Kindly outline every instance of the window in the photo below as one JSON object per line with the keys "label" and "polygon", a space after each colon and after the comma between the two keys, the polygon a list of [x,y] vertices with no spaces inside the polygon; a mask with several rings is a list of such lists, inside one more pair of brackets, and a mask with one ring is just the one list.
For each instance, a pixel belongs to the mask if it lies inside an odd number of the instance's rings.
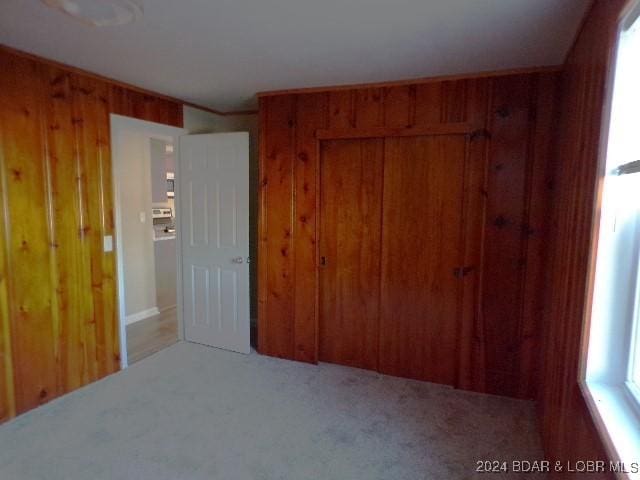
{"label": "window", "polygon": [[639,462],[640,442],[640,60],[640,3],[623,25],[618,44],[606,159],[606,174],[603,185],[588,348],[585,377],[586,397],[601,431],[607,438],[606,444],[611,445],[617,459],[627,462]]}

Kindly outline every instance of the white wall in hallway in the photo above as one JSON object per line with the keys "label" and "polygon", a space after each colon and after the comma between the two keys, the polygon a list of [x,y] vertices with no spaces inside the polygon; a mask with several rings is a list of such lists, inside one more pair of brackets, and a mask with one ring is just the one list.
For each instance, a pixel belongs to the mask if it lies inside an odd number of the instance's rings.
{"label": "white wall in hallway", "polygon": [[114,160],[117,164],[116,172],[117,192],[121,209],[122,260],[124,271],[124,296],[125,312],[128,322],[157,312],[156,297],[155,267],[151,205],[150,145],[148,136],[132,131],[122,131],[115,146]]}

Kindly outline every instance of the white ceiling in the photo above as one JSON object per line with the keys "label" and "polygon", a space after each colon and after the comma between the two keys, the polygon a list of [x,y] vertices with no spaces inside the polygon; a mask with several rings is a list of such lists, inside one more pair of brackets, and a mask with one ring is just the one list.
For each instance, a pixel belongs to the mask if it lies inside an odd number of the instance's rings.
{"label": "white ceiling", "polygon": [[383,81],[562,63],[579,23],[590,0],[142,0],[144,11],[142,19],[136,23],[119,27],[91,28],[47,7],[39,0],[0,0],[0,43],[158,92],[202,105],[223,110],[237,110],[255,107],[255,92],[276,89]]}

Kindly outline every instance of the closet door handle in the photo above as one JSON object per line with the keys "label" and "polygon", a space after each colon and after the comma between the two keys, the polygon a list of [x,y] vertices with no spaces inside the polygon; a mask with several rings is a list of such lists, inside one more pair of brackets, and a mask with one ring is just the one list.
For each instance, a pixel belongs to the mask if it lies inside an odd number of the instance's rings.
{"label": "closet door handle", "polygon": [[327,261],[325,256],[321,256],[320,259],[320,266],[324,267],[325,266],[327,265]]}
{"label": "closet door handle", "polygon": [[467,275],[475,270],[475,267],[471,266],[463,266],[465,267],[460,267],[454,268],[453,272],[455,277],[460,278],[467,276]]}

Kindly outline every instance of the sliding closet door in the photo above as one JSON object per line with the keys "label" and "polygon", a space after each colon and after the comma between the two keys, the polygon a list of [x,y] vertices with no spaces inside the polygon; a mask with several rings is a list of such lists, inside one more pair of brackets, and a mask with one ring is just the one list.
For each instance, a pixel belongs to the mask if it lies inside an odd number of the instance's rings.
{"label": "sliding closet door", "polygon": [[322,141],[321,148],[320,269],[319,360],[328,362],[375,370],[378,366],[379,322],[379,295],[382,206],[382,194],[384,139],[355,140]]}
{"label": "sliding closet door", "polygon": [[462,136],[389,137],[385,141],[381,298],[379,369],[384,373],[454,385],[456,379],[458,326],[460,315],[460,282],[453,272],[462,263],[462,223],[464,170],[466,151],[466,137]]}

